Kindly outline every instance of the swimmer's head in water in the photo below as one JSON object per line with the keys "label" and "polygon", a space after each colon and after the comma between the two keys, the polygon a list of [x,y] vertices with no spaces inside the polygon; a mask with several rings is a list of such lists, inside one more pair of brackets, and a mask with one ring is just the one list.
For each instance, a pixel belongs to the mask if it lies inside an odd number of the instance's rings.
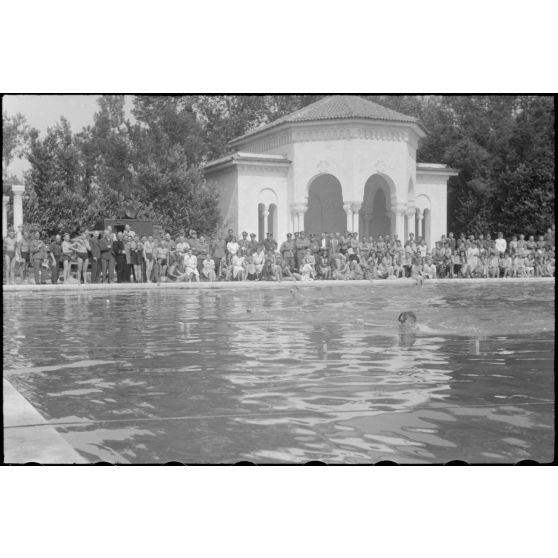
{"label": "swimmer's head in water", "polygon": [[403,326],[403,324],[410,325],[415,325],[417,319],[415,313],[411,311],[405,311],[407,312],[403,312],[399,315],[398,320]]}

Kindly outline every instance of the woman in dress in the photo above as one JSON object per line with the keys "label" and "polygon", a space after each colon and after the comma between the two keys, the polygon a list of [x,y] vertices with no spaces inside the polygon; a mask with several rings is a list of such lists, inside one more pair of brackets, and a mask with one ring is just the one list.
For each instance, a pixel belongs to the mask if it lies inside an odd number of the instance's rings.
{"label": "woman in dress", "polygon": [[211,282],[213,282],[216,280],[215,265],[214,261],[207,252],[203,261],[202,270],[202,274],[205,278]]}
{"label": "woman in dress", "polygon": [[[232,265],[232,276],[233,280],[237,280],[241,281],[245,280],[246,276],[246,270],[244,264],[244,258],[235,253],[232,257],[231,263]],[[263,263],[262,266],[263,269]]]}
{"label": "woman in dress", "polygon": [[265,249],[263,244],[259,244],[256,251],[252,256],[252,260],[255,266],[258,280],[262,278],[262,274],[265,261]]}
{"label": "woman in dress", "polygon": [[250,248],[246,248],[248,254],[244,258],[245,267],[246,271],[246,280],[253,281],[257,279],[257,273],[256,266],[254,262],[254,256]]}

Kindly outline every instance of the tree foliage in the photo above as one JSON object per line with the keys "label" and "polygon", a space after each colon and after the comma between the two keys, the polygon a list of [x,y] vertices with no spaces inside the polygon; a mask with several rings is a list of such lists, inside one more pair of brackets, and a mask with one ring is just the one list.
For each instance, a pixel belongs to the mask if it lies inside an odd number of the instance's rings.
{"label": "tree foliage", "polygon": [[[28,130],[24,117],[3,115],[3,171],[23,148],[31,164],[25,180],[29,191],[26,210],[50,230],[63,226],[73,228],[101,217],[149,217],[170,231],[192,228],[209,235],[220,225],[217,193],[204,180],[202,169],[204,162],[229,154],[232,139],[316,101],[324,95],[235,95],[137,96],[132,99],[132,120],[126,117],[126,98],[121,95],[101,95],[93,124],[75,134],[63,118],[42,137],[36,130]],[[457,169],[460,175],[449,179],[448,198],[449,229],[458,232],[477,233],[500,228],[507,235],[523,230],[539,232],[554,220],[554,106],[552,97],[521,95],[486,95],[466,96],[368,95],[369,99],[419,119],[430,133],[420,143],[416,158],[420,162],[441,162]]]}

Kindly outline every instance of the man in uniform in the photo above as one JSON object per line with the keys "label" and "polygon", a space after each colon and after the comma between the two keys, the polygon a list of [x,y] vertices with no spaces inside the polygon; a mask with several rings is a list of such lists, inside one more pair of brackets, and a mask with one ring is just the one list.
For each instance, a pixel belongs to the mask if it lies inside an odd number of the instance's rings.
{"label": "man in uniform", "polygon": [[242,238],[238,241],[239,247],[240,245],[239,254],[242,256],[246,256],[249,248],[250,242],[248,238],[248,233],[245,231],[242,232]]}
{"label": "man in uniform", "polygon": [[282,243],[280,250],[283,261],[288,265],[291,270],[294,269],[295,263],[295,255],[296,247],[295,242],[292,238],[292,234],[288,232],[287,236],[287,240]]}
{"label": "man in uniform", "polygon": [[258,243],[256,239],[256,235],[255,233],[251,233],[250,236],[250,241],[248,245],[249,250],[253,253],[256,251],[257,251]]}
{"label": "man in uniform", "polygon": [[266,252],[275,252],[277,248],[277,243],[273,238],[273,237],[272,233],[268,232],[266,236],[266,238],[263,243],[265,248]]}
{"label": "man in uniform", "polygon": [[188,243],[192,251],[193,255],[198,255],[198,242],[197,232],[191,228],[190,232],[190,236],[187,240]]}
{"label": "man in uniform", "polygon": [[232,241],[233,235],[234,237],[234,233],[233,229],[229,228],[226,236],[224,240],[225,244],[225,245]]}

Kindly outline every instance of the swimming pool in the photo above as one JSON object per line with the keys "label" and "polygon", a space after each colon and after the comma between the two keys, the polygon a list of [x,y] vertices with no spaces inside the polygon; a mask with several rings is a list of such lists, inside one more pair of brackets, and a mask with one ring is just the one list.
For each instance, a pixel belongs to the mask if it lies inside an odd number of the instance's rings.
{"label": "swimming pool", "polygon": [[[421,287],[362,286],[237,290],[159,290],[99,292],[4,293],[4,375],[77,451],[90,462],[149,463],[179,462],[215,463],[243,461],[285,463],[319,460],[331,463],[371,463],[386,459],[404,463],[438,463],[458,459],[474,462],[510,463],[525,459],[547,462],[553,459],[554,427],[554,283],[499,284],[432,284]],[[400,335],[395,319],[403,310],[414,310],[419,320],[418,334]]]}

